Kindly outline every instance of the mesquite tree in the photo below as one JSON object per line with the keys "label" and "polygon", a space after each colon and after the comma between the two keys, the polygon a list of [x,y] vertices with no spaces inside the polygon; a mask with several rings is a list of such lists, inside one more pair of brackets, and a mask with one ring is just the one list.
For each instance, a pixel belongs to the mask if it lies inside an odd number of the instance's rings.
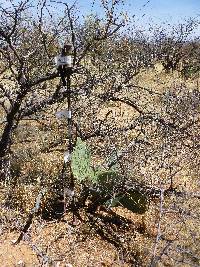
{"label": "mesquite tree", "polygon": [[0,10],[1,20],[0,34],[1,70],[0,93],[1,117],[2,115],[1,126],[0,152],[1,162],[1,173],[2,179],[9,170],[8,164],[13,131],[17,126],[21,120],[44,109],[48,106],[61,101],[65,98],[66,92],[60,91],[61,85],[56,86],[51,82],[60,75],[54,66],[54,56],[59,52],[59,43],[67,40],[71,41],[74,47],[74,57],[73,62],[74,68],[80,67],[84,58],[87,56],[88,52],[102,42],[116,33],[125,23],[115,15],[115,9],[119,1],[114,1],[111,5],[104,3],[103,6],[106,12],[105,21],[100,27],[99,19],[95,17],[92,21],[92,29],[89,24],[85,25],[80,24],[74,14],[75,6],[69,6],[66,4],[60,4],[64,10],[61,18],[53,18],[52,14],[51,3],[46,1],[36,3],[34,7],[30,1],[24,1],[14,4],[11,2],[1,6]]}
{"label": "mesquite tree", "polygon": [[156,27],[152,27],[151,31],[153,31],[153,39],[152,54],[155,60],[159,60],[162,64],[166,72],[174,71],[179,69],[181,71],[187,61],[190,61],[190,56],[195,50],[194,44],[195,40],[194,36],[196,35],[196,31],[198,28],[199,22],[192,18],[176,25],[160,26]]}
{"label": "mesquite tree", "polygon": [[[51,80],[58,76],[56,72],[52,70],[52,63],[51,61],[52,53],[56,48],[55,40],[51,34],[43,33],[41,23],[25,14],[30,7],[29,1],[23,1],[16,5],[12,4],[6,6],[2,5],[0,10],[1,14],[0,43],[1,41],[1,81],[0,85],[1,101],[1,112],[2,118],[1,125],[2,131],[0,143],[1,171],[2,176],[4,172],[4,163],[9,161],[5,158],[9,155],[13,131],[17,126],[19,122],[23,117],[24,110],[32,110],[34,105],[39,100],[36,96],[38,90],[43,91],[46,82]],[[55,101],[55,91],[48,96],[50,97],[47,101]]]}

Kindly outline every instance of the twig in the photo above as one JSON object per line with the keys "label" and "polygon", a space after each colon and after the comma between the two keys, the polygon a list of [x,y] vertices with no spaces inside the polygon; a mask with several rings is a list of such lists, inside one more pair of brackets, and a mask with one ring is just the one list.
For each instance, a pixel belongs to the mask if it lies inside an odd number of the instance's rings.
{"label": "twig", "polygon": [[13,243],[14,245],[19,244],[19,243],[22,239],[24,235],[28,230],[30,226],[32,223],[32,221],[34,217],[38,212],[40,208],[42,199],[46,191],[46,189],[42,189],[44,190],[40,191],[36,199],[36,202],[34,207],[30,212],[28,218],[24,227],[17,240]]}

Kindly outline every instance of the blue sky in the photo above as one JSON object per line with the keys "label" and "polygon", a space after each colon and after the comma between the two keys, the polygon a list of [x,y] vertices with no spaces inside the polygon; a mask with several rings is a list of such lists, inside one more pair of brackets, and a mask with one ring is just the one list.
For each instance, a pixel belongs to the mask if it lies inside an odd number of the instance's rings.
{"label": "blue sky", "polygon": [[[169,22],[171,24],[175,24],[183,22],[191,17],[200,20],[200,0],[141,0],[124,0],[125,6],[120,8],[128,12],[129,16],[134,16],[135,24],[142,28],[146,28],[145,26],[150,24],[153,25],[157,24],[157,25],[161,24],[165,22]],[[97,3],[92,8],[92,2],[99,3],[99,0],[76,0],[77,3],[80,9],[80,14],[88,14],[92,11],[94,12],[101,13],[101,8],[100,10]],[[200,25],[196,31],[196,36],[200,36]],[[74,2],[73,0],[68,0],[68,4]],[[113,0],[107,0],[111,2]]]}
{"label": "blue sky", "polygon": [[[129,16],[135,15],[135,19],[136,25],[138,25],[145,28],[145,24],[150,24],[152,25],[157,24],[161,24],[164,22],[177,23],[182,22],[186,19],[191,17],[200,19],[200,0],[124,0],[125,6],[120,8],[128,12]],[[101,13],[102,11],[99,7],[100,0],[60,0],[70,4],[76,2],[80,10],[80,15],[84,15],[89,14],[93,11],[94,12]],[[7,5],[8,1],[6,0],[0,0],[0,3]],[[59,12],[55,3],[54,7],[57,12]],[[21,0],[11,0],[15,2],[19,2]],[[39,0],[32,0],[33,3],[35,3]],[[48,0],[45,2],[50,3],[52,0]],[[198,31],[199,36],[200,34],[200,25]],[[108,0],[109,3],[113,0]],[[92,3],[96,3],[93,6]]]}
{"label": "blue sky", "polygon": [[[134,5],[135,7],[136,18],[137,17],[139,18],[140,15],[145,14],[144,19],[146,20],[151,19],[160,22],[167,20],[171,21],[172,22],[177,22],[181,21],[185,18],[192,17],[197,17],[200,12],[200,0],[150,0],[148,4],[147,1],[143,0],[127,0],[127,6],[129,1],[131,13],[134,13]],[[147,3],[145,7],[141,7],[146,3]],[[139,8],[141,10],[138,10],[138,6]]]}
{"label": "blue sky", "polygon": [[[190,17],[197,17],[200,13],[200,0],[124,0],[125,5],[123,10],[127,10],[130,16],[135,15],[136,20],[144,21],[148,21],[150,19],[158,23],[164,21],[168,20],[172,22],[178,22],[184,19]],[[91,13],[91,9],[95,12],[101,12],[101,8],[100,10],[99,7],[100,0],[62,0],[59,2],[65,2],[70,4],[76,2],[80,8],[81,14],[86,14]],[[6,6],[9,1],[5,0],[0,0],[0,4],[2,4]],[[41,0],[31,0],[33,4]],[[20,2],[20,0],[11,0],[15,3]],[[51,0],[48,0],[46,2],[50,4]],[[93,1],[95,4],[92,9],[92,5]],[[108,0],[109,3],[113,0]],[[200,20],[200,15],[199,18]]]}
{"label": "blue sky", "polygon": [[[136,20],[147,21],[152,20],[158,23],[164,21],[168,20],[172,22],[179,22],[186,18],[193,17],[197,17],[200,13],[200,0],[149,0],[151,1],[145,0],[124,0],[125,4],[124,9],[128,11],[129,15],[135,15]],[[91,2],[93,1],[87,0],[80,0],[76,2],[81,8],[82,13],[89,13],[91,9]],[[97,8],[95,11],[99,11]],[[94,1],[97,2],[99,1]]]}

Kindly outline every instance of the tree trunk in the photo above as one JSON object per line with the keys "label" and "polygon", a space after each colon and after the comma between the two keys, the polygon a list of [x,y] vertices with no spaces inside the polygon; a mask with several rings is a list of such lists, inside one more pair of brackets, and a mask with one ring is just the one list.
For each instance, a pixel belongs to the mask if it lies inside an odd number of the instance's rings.
{"label": "tree trunk", "polygon": [[3,133],[0,140],[0,181],[4,181],[10,179],[10,149],[12,141],[12,135],[13,131],[16,127],[17,124],[16,115],[18,113],[20,105],[19,103],[16,103],[13,107],[11,111],[7,114],[7,123],[3,131]]}
{"label": "tree trunk", "polygon": [[0,142],[0,181],[4,181],[9,179],[10,177],[10,152],[11,142],[12,128],[13,130],[12,125],[14,123],[8,123],[4,129]]}

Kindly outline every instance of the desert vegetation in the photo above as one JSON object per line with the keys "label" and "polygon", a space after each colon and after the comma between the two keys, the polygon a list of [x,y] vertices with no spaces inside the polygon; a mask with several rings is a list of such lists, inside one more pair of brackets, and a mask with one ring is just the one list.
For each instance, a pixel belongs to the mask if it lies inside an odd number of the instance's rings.
{"label": "desert vegetation", "polygon": [[[200,55],[200,40],[195,32],[200,22],[192,18],[177,25],[160,26],[150,25],[149,30],[139,30],[123,10],[123,0],[99,1],[100,15],[93,13],[82,16],[77,3],[70,5],[63,1],[36,1],[22,0],[17,2],[9,1],[0,7],[0,201],[0,261],[6,266],[158,266],[199,266],[200,262],[199,200],[200,196],[199,187],[199,158],[200,92],[199,87]],[[57,55],[65,55],[65,49],[70,43],[72,47],[71,51],[72,63],[70,67],[62,66],[57,68],[54,59]]]}

